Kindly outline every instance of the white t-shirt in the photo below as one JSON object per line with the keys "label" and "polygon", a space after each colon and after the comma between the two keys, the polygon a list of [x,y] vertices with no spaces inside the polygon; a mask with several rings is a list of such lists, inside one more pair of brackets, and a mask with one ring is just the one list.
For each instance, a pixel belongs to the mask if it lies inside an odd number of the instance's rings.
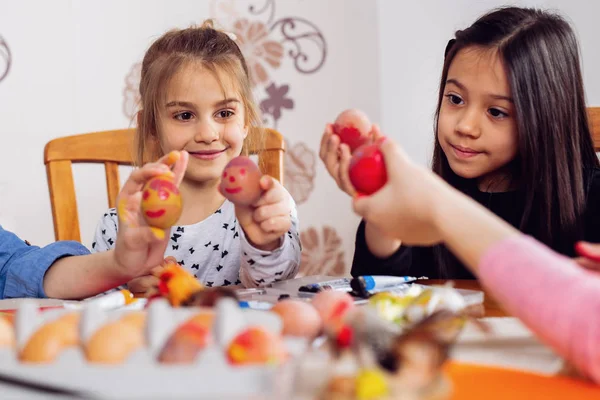
{"label": "white t-shirt", "polygon": [[[282,238],[280,246],[272,251],[265,251],[254,248],[247,240],[243,231],[238,225],[233,204],[227,199],[215,213],[204,220],[192,225],[171,227],[169,243],[164,255],[175,257],[179,263],[207,287],[242,284],[246,287],[264,286],[270,283],[295,277],[300,266],[301,247],[296,206],[292,199],[291,228]],[[118,228],[118,217],[115,209],[110,209],[102,217],[97,227],[92,247],[92,252],[106,251],[114,247]]]}

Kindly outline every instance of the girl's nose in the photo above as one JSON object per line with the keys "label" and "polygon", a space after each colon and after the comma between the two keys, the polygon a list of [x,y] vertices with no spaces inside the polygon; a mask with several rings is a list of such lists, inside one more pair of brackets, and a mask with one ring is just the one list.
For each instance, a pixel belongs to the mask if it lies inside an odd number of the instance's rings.
{"label": "girl's nose", "polygon": [[480,117],[478,111],[473,109],[466,109],[462,114],[455,128],[456,132],[462,135],[469,136],[474,138],[478,138],[481,134],[480,123]]}

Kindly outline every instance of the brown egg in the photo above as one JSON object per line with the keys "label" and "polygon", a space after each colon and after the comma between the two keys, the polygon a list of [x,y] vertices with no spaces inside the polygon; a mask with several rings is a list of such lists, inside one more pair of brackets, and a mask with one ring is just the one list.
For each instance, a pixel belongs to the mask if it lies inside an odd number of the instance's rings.
{"label": "brown egg", "polygon": [[270,310],[279,315],[283,322],[283,334],[293,336],[305,337],[309,338],[317,336],[321,330],[322,326],[322,321],[320,316],[316,309],[309,303],[303,301],[290,299],[277,302]]}
{"label": "brown egg", "polygon": [[341,143],[347,144],[352,152],[362,145],[367,143],[369,138],[369,134],[371,130],[371,123],[365,113],[356,109],[350,109],[342,112],[335,121],[333,127],[333,132],[340,137]]}
{"label": "brown egg", "polygon": [[87,360],[94,363],[117,364],[124,362],[131,353],[144,346],[144,326],[146,314],[142,312],[137,312],[125,315],[117,321],[105,324],[96,331],[90,338],[85,347],[85,355]]}
{"label": "brown egg", "polygon": [[7,318],[1,315],[0,316],[0,348],[5,347],[14,347],[16,341],[14,329],[12,322]]}
{"label": "brown egg", "polygon": [[144,217],[150,226],[162,229],[167,229],[174,225],[178,220],[181,214],[182,208],[182,200],[179,190],[170,176],[162,175],[151,179],[147,182],[143,188],[141,207]]}
{"label": "brown egg", "polygon": [[324,290],[315,295],[311,302],[314,307],[322,318],[324,324],[335,323],[340,322],[347,312],[351,310],[354,306],[354,299],[348,294],[349,293],[331,290]]}
{"label": "brown egg", "polygon": [[221,192],[228,200],[235,204],[247,206],[253,204],[260,198],[262,191],[260,184],[260,179],[262,175],[258,167],[250,158],[244,156],[240,156],[231,160],[226,166],[223,173],[220,186]]}
{"label": "brown egg", "polygon": [[20,352],[19,359],[25,362],[48,363],[53,361],[64,348],[79,345],[79,329],[78,331],[79,314],[74,313],[65,315],[54,321],[48,322],[39,328],[29,339],[26,344]]}

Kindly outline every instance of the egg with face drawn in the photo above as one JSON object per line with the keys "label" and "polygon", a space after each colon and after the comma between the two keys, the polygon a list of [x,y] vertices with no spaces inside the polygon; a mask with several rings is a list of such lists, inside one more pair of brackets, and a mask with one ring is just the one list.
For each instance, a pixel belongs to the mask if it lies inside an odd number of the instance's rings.
{"label": "egg with face drawn", "polygon": [[143,215],[149,225],[156,228],[167,229],[174,225],[178,220],[182,211],[182,201],[179,189],[175,184],[172,177],[165,175],[160,175],[149,180],[142,189],[142,200],[141,207]]}
{"label": "egg with face drawn", "polygon": [[246,206],[253,204],[260,198],[262,191],[260,184],[260,180],[262,175],[258,167],[250,158],[243,156],[238,156],[230,161],[226,166],[222,175],[220,188],[223,195],[234,204]]}

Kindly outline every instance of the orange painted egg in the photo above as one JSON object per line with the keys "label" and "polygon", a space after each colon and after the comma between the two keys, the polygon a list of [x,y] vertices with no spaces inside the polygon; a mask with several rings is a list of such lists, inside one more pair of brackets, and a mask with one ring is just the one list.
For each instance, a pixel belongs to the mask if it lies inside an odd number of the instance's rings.
{"label": "orange painted egg", "polygon": [[231,160],[226,166],[223,172],[220,186],[222,194],[233,203],[246,206],[254,203],[260,198],[262,191],[260,184],[260,179],[262,175],[258,167],[250,158],[244,156],[240,156]]}
{"label": "orange painted egg", "polygon": [[287,355],[283,341],[281,337],[272,333],[261,327],[255,326],[251,326],[237,335],[227,348],[227,357],[230,363],[234,365],[249,365],[272,364],[279,364],[285,359]]}
{"label": "orange painted egg", "polygon": [[182,201],[180,193],[172,178],[166,175],[162,175],[151,179],[144,185],[142,193],[142,202],[141,206],[144,217],[150,226],[163,229],[167,229],[173,226],[178,220],[182,211]]}
{"label": "orange painted egg", "polygon": [[211,311],[198,314],[179,326],[166,342],[158,357],[158,361],[162,363],[180,364],[193,363],[196,359],[199,353],[205,348],[209,341],[211,326],[215,314]]}
{"label": "orange painted egg", "polygon": [[124,362],[132,352],[144,346],[144,333],[145,313],[141,312],[136,312],[124,316],[117,321],[105,324],[96,331],[91,337],[85,347],[85,354],[87,360],[94,363],[113,364],[119,364]]}
{"label": "orange painted egg", "polygon": [[54,321],[48,322],[39,328],[29,339],[19,354],[19,359],[24,362],[45,363],[52,362],[64,348],[79,345],[79,329],[78,331],[79,314],[67,314]]}

